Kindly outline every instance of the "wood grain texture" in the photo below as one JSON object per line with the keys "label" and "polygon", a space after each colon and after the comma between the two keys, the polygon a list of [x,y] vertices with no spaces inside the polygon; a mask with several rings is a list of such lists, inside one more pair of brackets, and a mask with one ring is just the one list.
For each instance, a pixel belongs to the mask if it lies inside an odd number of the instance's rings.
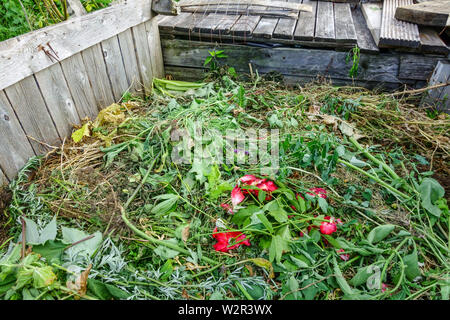
{"label": "wood grain texture", "polygon": [[85,66],[95,99],[95,101],[98,110],[110,105],[115,101],[114,97],[112,93],[111,83],[110,83],[103,55],[103,51],[99,43],[81,52],[82,58]]}
{"label": "wood grain texture", "polygon": [[440,27],[450,26],[450,0],[436,0],[432,1],[429,1],[416,4],[409,3],[398,7],[395,13],[395,18],[405,21],[421,25]]}
{"label": "wood grain texture", "polygon": [[335,32],[334,13],[333,2],[325,2],[321,1],[317,3],[317,7],[316,22],[314,40],[320,42],[335,42]]}
{"label": "wood grain texture", "polygon": [[354,10],[352,10],[352,15],[354,23],[357,36],[357,42],[358,46],[362,52],[378,53],[379,49],[374,39],[369,30],[360,7],[358,7]]}
{"label": "wood grain texture", "polygon": [[450,52],[449,48],[440,37],[437,31],[432,28],[428,27],[419,27],[421,47],[420,47],[422,52],[427,53],[437,54],[448,55]]}
{"label": "wood grain texture", "polygon": [[399,77],[401,79],[429,80],[429,79],[433,72],[436,65],[439,60],[444,60],[444,58],[439,58],[428,56],[420,56],[410,54],[400,56]]}
{"label": "wood grain texture", "polygon": [[118,102],[121,100],[123,94],[128,88],[128,83],[126,78],[126,74],[119,43],[117,35],[101,42],[101,45],[108,75],[111,85],[115,101]]}
{"label": "wood grain texture", "polygon": [[364,3],[360,6],[362,11],[368,27],[376,44],[378,44],[380,36],[382,16],[382,11],[383,3]]}
{"label": "wood grain texture", "polygon": [[303,2],[312,5],[312,12],[301,12],[299,18],[294,35],[294,39],[297,40],[312,41],[314,38],[316,19],[317,1],[304,0]]}
{"label": "wood grain texture", "polygon": [[136,50],[137,61],[144,89],[145,94],[151,94],[153,76],[151,56],[150,55],[146,29],[144,24],[141,24],[132,28],[133,36],[135,41],[134,45]]}
{"label": "wood grain texture", "polygon": [[35,75],[37,81],[41,92],[45,93],[43,97],[58,131],[60,137],[66,137],[71,134],[73,125],[80,124],[80,119],[72,97],[68,87],[60,65],[56,64],[37,73]]}
{"label": "wood grain texture", "polygon": [[72,18],[64,22],[41,29],[0,43],[0,70],[14,70],[14,72],[0,72],[0,89],[7,87],[56,63],[56,59],[50,59],[41,48],[51,51],[49,45],[51,46],[58,56],[58,60],[61,61],[125,30],[146,21],[151,18],[151,1],[129,0],[83,16]]}
{"label": "wood grain texture", "polygon": [[380,47],[397,47],[418,48],[420,45],[420,41],[418,27],[417,25],[412,23],[401,21],[395,18],[395,12],[397,7],[409,4],[412,4],[412,0],[384,0],[383,5],[382,20],[380,34],[380,39],[378,45]]}
{"label": "wood grain texture", "polygon": [[260,16],[241,15],[234,25],[231,29],[231,32],[236,35],[241,36],[250,36],[258,23],[260,19]]}
{"label": "wood grain texture", "polygon": [[96,100],[90,84],[89,77],[84,64],[81,54],[79,53],[61,62],[61,65],[70,91],[79,115],[82,120],[87,117],[94,120],[98,112]]}
{"label": "wood grain texture", "polygon": [[121,51],[126,74],[126,79],[131,92],[142,96],[143,92],[142,82],[140,78],[139,69],[137,62],[136,54],[134,44],[132,32],[128,29],[118,35],[119,43]]}
{"label": "wood grain texture", "polygon": [[349,4],[347,3],[334,3],[334,14],[335,26],[336,42],[357,43],[357,37],[355,28]]}
{"label": "wood grain texture", "polygon": [[30,142],[36,154],[41,154],[47,152],[52,149],[42,143],[45,143],[53,146],[58,145],[61,141],[52,118],[48,112],[46,104],[38,87],[34,76],[30,76],[19,82],[5,89],[5,92],[27,136],[35,139],[30,138]]}
{"label": "wood grain texture", "polygon": [[272,38],[273,34],[278,22],[278,18],[274,18],[262,17],[258,24],[253,31],[253,37],[258,38],[265,38],[269,39]]}
{"label": "wood grain texture", "polygon": [[[427,106],[431,106],[435,107],[440,110],[450,114],[450,86],[445,86],[437,89],[429,90],[422,100],[420,105]],[[450,82],[450,62],[446,61],[439,61],[436,66],[430,79],[429,84],[430,86],[441,83],[446,83]]]}
{"label": "wood grain texture", "polygon": [[0,169],[0,188],[5,185],[9,182],[7,178],[3,172],[1,168]]}
{"label": "wood grain texture", "polygon": [[160,37],[157,23],[155,18],[144,23],[146,29],[150,55],[151,57],[151,62],[153,77],[162,78],[164,77],[164,65],[162,53]]}
{"label": "wood grain texture", "polygon": [[9,179],[13,179],[18,171],[23,167],[30,157],[35,155],[34,151],[19,122],[4,92],[0,90],[0,165],[4,173]]}

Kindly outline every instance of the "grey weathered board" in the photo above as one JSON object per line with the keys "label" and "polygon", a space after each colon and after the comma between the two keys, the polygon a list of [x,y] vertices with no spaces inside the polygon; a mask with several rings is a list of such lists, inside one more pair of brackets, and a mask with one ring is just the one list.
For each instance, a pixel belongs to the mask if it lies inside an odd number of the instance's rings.
{"label": "grey weathered board", "polygon": [[354,23],[357,36],[357,44],[361,51],[362,52],[367,52],[376,53],[380,51],[373,37],[370,32],[365,19],[362,12],[361,8],[358,7],[354,10],[352,10],[352,15]]}
{"label": "grey weathered board", "polygon": [[437,31],[432,28],[428,27],[419,27],[421,47],[421,51],[425,53],[430,53],[446,55],[450,53],[449,48],[440,37]]}
{"label": "grey weathered board", "polygon": [[[299,15],[295,18],[281,18],[279,19],[275,29],[274,30],[273,37],[275,38],[288,39],[293,39],[293,36],[297,23]],[[288,2],[300,3],[303,1],[299,0],[288,0]]]}
{"label": "grey weathered board", "polygon": [[[142,92],[144,85],[148,94],[152,87],[152,76],[164,77],[164,68],[158,26],[152,17],[150,0],[128,0],[91,14],[74,18],[69,21],[11,39],[0,43],[0,183],[13,179],[30,157],[45,153],[57,146],[72,133],[74,124],[79,125],[83,118],[95,119],[99,110],[118,100],[126,90]],[[36,49],[40,44],[50,51],[48,40],[54,50],[52,58]]]}
{"label": "grey weathered board", "polygon": [[360,6],[362,11],[368,27],[376,44],[379,44],[382,16],[383,4],[379,2],[373,2],[369,3],[364,3]]}
{"label": "grey weathered board", "polygon": [[[223,62],[233,67],[239,72],[249,73],[249,64],[251,64],[253,71],[257,70],[261,75],[273,71],[279,72],[284,76],[293,79],[312,80],[319,75],[329,77],[334,81],[338,81],[350,83],[355,82],[369,87],[382,86],[389,88],[398,88],[404,83],[414,86],[418,80],[422,83],[431,73],[433,67],[439,59],[438,57],[427,57],[424,62],[423,56],[411,54],[403,55],[389,53],[377,54],[361,53],[360,58],[358,75],[353,79],[348,75],[351,65],[347,63],[347,52],[340,52],[329,50],[298,48],[257,48],[243,45],[221,44],[215,48],[226,51],[228,57]],[[199,75],[204,68],[203,63],[211,49],[211,44],[204,42],[183,40],[179,39],[173,40],[163,38],[162,43],[165,65],[167,70],[185,70]]]}
{"label": "grey weathered board", "polygon": [[357,37],[355,28],[349,4],[347,3],[334,3],[334,14],[335,28],[336,42],[350,42],[357,43]]}
{"label": "grey weathered board", "polygon": [[314,40],[318,42],[335,42],[336,37],[335,36],[334,11],[333,2],[326,2],[320,1],[317,3],[316,16],[316,23]]}
{"label": "grey weathered board", "polygon": [[317,6],[317,1],[304,0],[312,6],[312,12],[301,12],[299,18],[299,22],[296,27],[294,34],[294,39],[297,40],[312,41],[314,38],[315,27],[316,19],[315,21]]}
{"label": "grey weathered board", "polygon": [[422,100],[422,105],[429,105],[437,107],[440,110],[450,113],[450,62],[446,61],[439,61],[430,79],[429,84],[431,86],[437,84],[444,83],[448,83],[449,85],[435,89],[429,90]]}
{"label": "grey weathered board", "polygon": [[420,45],[420,40],[418,27],[416,24],[402,21],[395,19],[395,12],[397,7],[405,5],[412,4],[412,0],[384,0],[383,5],[382,20],[380,33],[380,37],[378,45],[380,47],[399,47],[418,48]]}
{"label": "grey weathered board", "polygon": [[400,7],[396,9],[395,16],[397,19],[414,23],[421,25],[441,27],[450,26],[450,0],[435,0],[433,1],[429,1],[416,4],[411,3]]}

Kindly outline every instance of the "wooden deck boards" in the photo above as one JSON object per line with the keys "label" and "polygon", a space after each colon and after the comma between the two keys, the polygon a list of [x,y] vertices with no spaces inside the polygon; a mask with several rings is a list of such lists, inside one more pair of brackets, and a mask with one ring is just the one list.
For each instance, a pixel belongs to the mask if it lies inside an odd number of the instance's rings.
{"label": "wooden deck boards", "polygon": [[380,47],[397,47],[418,48],[420,45],[420,40],[418,26],[415,24],[397,20],[395,17],[395,12],[397,7],[412,4],[414,0],[385,0],[383,4],[382,21],[380,35],[380,39],[378,45]]}
{"label": "wooden deck boards", "polygon": [[[215,6],[204,12],[195,14],[184,12],[180,16],[160,18],[160,33],[169,34],[192,36],[200,38],[206,34],[211,35],[211,40],[225,40],[248,41],[306,45],[313,47],[338,47],[346,49],[356,44],[358,40],[350,6],[351,5],[347,3],[320,2],[308,0],[287,0],[287,2],[306,4],[312,6],[312,12],[300,11],[297,18],[278,18],[264,15],[260,16],[247,14],[240,14],[236,7]],[[217,13],[212,10],[217,9]]]}

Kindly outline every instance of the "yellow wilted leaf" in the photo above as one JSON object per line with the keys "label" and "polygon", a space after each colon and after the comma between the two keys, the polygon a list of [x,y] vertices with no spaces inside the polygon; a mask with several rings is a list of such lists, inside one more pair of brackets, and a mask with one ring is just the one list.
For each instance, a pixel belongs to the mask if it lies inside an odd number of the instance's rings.
{"label": "yellow wilted leaf", "polygon": [[260,267],[262,267],[269,271],[269,278],[274,278],[274,274],[273,267],[271,262],[265,259],[261,258],[255,258],[251,259],[248,259],[255,264]]}
{"label": "yellow wilted leaf", "polygon": [[90,127],[91,123],[89,122],[85,124],[81,127],[81,128],[77,130],[72,134],[72,138],[75,143],[77,143],[81,141],[82,140],[84,136],[90,136]]}
{"label": "yellow wilted leaf", "polygon": [[108,107],[101,110],[98,115],[94,123],[94,128],[98,128],[104,124],[119,124],[125,120],[125,116],[124,112],[125,110],[121,105],[117,104],[113,104]]}
{"label": "yellow wilted leaf", "polygon": [[87,282],[89,273],[92,267],[92,264],[90,264],[87,269],[80,274],[76,279],[75,282],[69,281],[66,282],[66,287],[78,293],[79,296],[82,297],[86,294],[87,288]]}

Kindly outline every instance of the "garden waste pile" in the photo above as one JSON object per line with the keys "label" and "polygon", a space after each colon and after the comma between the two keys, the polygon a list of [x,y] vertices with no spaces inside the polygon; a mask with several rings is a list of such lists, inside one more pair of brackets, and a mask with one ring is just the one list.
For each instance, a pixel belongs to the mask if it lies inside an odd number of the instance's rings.
{"label": "garden waste pile", "polygon": [[[273,299],[277,300],[404,299],[448,299],[450,294],[449,223],[448,199],[450,175],[448,164],[450,149],[449,116],[415,107],[407,96],[379,93],[360,88],[339,87],[317,82],[291,89],[263,78],[241,83],[232,75],[222,75],[217,79],[200,84],[155,79],[153,95],[145,99],[126,94],[122,102],[104,109],[96,119],[86,120],[63,145],[45,156],[32,158],[8,187],[1,191],[0,276],[0,299]],[[257,140],[266,142],[269,156],[276,150],[277,157],[251,162],[252,154],[248,142],[231,146],[232,153],[208,147],[218,138],[195,135],[199,128],[213,131],[224,137],[230,132],[253,130],[259,133]],[[185,141],[188,151],[199,144],[204,150],[202,161],[174,161],[173,155]],[[220,163],[209,160],[222,152],[228,158]],[[263,168],[277,168],[262,174]],[[278,140],[270,139],[275,131]]]}

